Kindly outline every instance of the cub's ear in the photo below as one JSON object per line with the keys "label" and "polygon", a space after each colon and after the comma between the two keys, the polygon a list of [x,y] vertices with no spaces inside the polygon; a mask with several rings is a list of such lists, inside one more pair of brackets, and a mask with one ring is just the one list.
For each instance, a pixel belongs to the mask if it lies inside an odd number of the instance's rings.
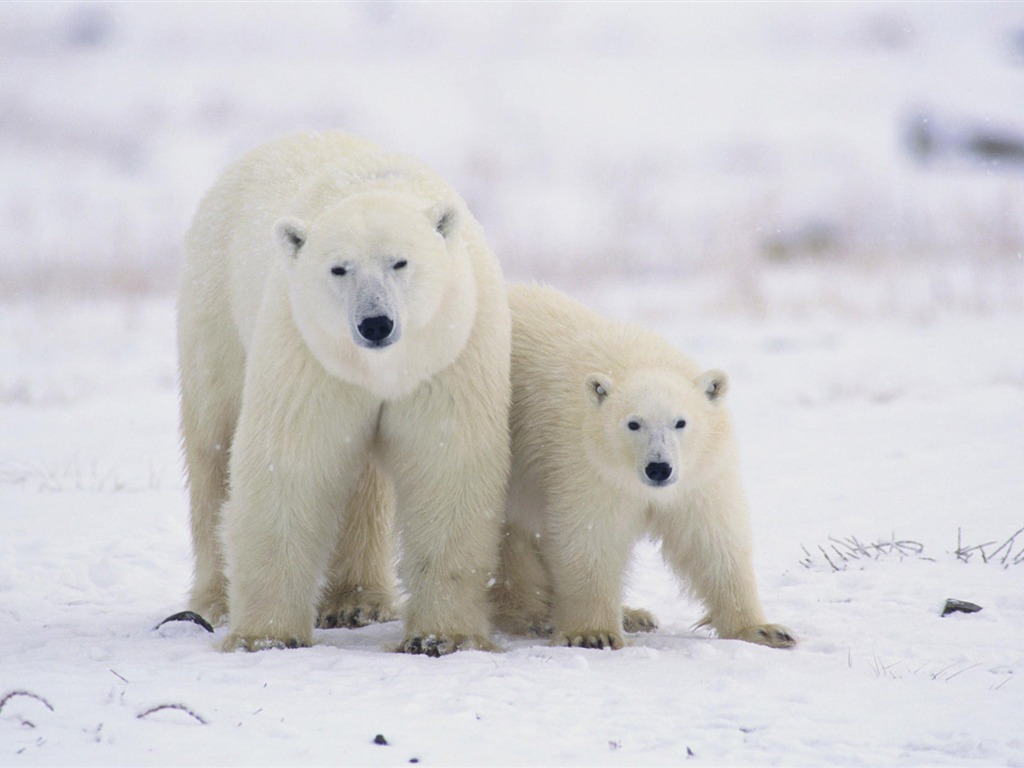
{"label": "cub's ear", "polygon": [[295,217],[286,217],[278,220],[274,226],[274,236],[279,248],[284,256],[292,259],[296,258],[307,237],[307,229],[305,223]]}
{"label": "cub's ear", "polygon": [[723,399],[728,390],[729,384],[728,376],[722,371],[716,369],[712,369],[701,374],[696,381],[696,385],[705,395],[710,402],[717,402]]}
{"label": "cub's ear", "polygon": [[597,405],[601,405],[611,390],[611,382],[609,378],[603,374],[597,373],[591,373],[586,380],[586,391],[592,402]]}
{"label": "cub's ear", "polygon": [[435,230],[444,238],[448,240],[458,226],[458,214],[454,207],[444,204],[440,204],[429,210],[429,215],[434,224]]}

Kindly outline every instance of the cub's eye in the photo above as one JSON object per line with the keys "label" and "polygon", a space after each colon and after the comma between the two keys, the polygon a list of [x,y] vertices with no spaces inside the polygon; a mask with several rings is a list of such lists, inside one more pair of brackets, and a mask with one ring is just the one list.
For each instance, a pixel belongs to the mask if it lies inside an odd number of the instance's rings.
{"label": "cub's eye", "polygon": [[333,266],[330,271],[332,275],[337,276],[343,276],[347,274],[346,268],[342,266]]}
{"label": "cub's eye", "polygon": [[627,425],[628,429],[632,431],[638,431],[641,426],[639,422],[635,420],[630,420]]}
{"label": "cub's eye", "polygon": [[394,270],[400,270],[406,267],[408,264],[407,260],[401,259],[394,264],[393,267]]}
{"label": "cub's eye", "polygon": [[677,429],[681,429],[685,428],[687,422],[683,419],[679,419],[675,424],[675,428]]}

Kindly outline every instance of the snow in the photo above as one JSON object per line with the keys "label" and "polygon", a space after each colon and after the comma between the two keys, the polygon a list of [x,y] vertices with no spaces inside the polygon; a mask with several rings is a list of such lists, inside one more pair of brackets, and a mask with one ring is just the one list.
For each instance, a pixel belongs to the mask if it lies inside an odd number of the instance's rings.
{"label": "snow", "polygon": [[[986,563],[976,544],[989,556],[1024,525],[1024,179],[1019,165],[969,157],[959,137],[987,127],[1020,136],[1024,10],[1017,4],[341,4],[0,4],[0,163],[0,219],[7,234],[0,253],[0,765],[294,765],[298,764],[423,765],[1024,765],[1024,645],[1024,532]],[[703,364],[726,369],[756,541],[756,568],[768,618],[792,627],[802,642],[790,652],[719,640],[691,628],[702,615],[647,541],[639,546],[628,583],[628,603],[652,609],[662,625],[619,651],[583,651],[498,634],[502,653],[462,652],[439,660],[396,654],[400,624],[318,631],[312,649],[225,655],[196,624],[155,625],[185,605],[192,563],[178,439],[173,287],[183,230],[200,195],[225,163],[249,146],[292,129],[342,127],[425,158],[466,194],[512,279],[551,281],[603,312],[652,326]],[[938,123],[942,151],[919,163],[903,144],[907,120]],[[876,557],[840,560],[850,538],[882,546]],[[950,596],[983,605],[980,613],[939,616]]]}

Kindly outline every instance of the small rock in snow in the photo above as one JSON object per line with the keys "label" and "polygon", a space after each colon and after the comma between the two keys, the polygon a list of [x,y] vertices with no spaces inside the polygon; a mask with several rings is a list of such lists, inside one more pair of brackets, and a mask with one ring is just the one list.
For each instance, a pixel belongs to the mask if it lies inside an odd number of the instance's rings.
{"label": "small rock in snow", "polygon": [[982,610],[982,607],[973,603],[952,598],[948,598],[942,612],[941,616],[944,617],[951,613],[959,612],[966,613],[975,613]]}

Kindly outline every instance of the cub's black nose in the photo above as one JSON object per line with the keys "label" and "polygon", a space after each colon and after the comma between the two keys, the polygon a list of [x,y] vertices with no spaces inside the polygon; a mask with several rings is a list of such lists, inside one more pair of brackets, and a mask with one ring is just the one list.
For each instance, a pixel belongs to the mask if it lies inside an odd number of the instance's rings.
{"label": "cub's black nose", "polygon": [[652,482],[660,484],[668,480],[672,473],[672,469],[671,465],[665,462],[650,462],[645,469],[645,474]]}
{"label": "cub's black nose", "polygon": [[392,319],[382,315],[365,318],[358,324],[358,331],[362,337],[368,341],[376,343],[380,342],[387,338],[391,333],[395,324]]}

